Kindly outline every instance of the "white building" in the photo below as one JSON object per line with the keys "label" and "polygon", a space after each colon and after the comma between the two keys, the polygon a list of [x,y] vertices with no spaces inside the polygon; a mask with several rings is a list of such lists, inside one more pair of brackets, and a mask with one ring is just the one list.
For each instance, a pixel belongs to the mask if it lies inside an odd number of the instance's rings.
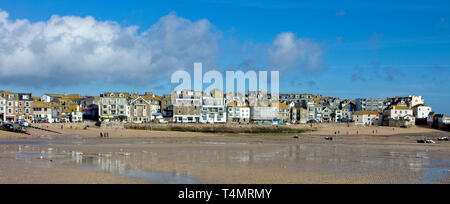
{"label": "white building", "polygon": [[332,120],[332,113],[333,113],[335,112],[328,107],[323,107],[321,111],[322,111],[322,120],[327,122]]}
{"label": "white building", "polygon": [[356,106],[355,110],[358,111],[382,111],[383,109],[383,100],[379,98],[359,98],[357,99],[356,100]]}
{"label": "white building", "polygon": [[388,117],[389,119],[393,119],[397,120],[402,119],[407,116],[413,116],[413,110],[405,106],[400,106],[394,105],[392,106],[391,106],[386,110],[383,113],[383,115]]}
{"label": "white building", "polygon": [[425,102],[424,103],[424,98],[421,96],[409,95],[407,101],[408,99],[408,103],[410,108],[414,107],[418,105],[424,104]]}
{"label": "white building", "polygon": [[438,118],[438,123],[444,125],[449,125],[450,123],[450,117],[445,115],[441,115],[443,116]]}
{"label": "white building", "polygon": [[257,106],[254,106],[250,107],[250,114],[251,120],[256,121],[273,121],[278,115],[278,107],[271,107]]}
{"label": "white building", "polygon": [[250,120],[250,108],[246,106],[229,106],[228,109],[228,120],[229,122],[242,123],[248,123]]}
{"label": "white building", "polygon": [[210,92],[212,93],[206,93],[203,97],[203,105],[201,109],[201,113],[200,122],[203,123],[226,123],[227,121],[227,110],[225,104],[225,99],[222,91],[218,90],[214,90]]}
{"label": "white building", "polygon": [[385,117],[386,121],[397,120],[405,120],[409,121],[410,124],[415,124],[415,118],[413,114],[413,110],[408,108],[409,107],[396,105],[392,105],[386,110],[384,110],[383,115]]}
{"label": "white building", "polygon": [[62,107],[61,120],[61,122],[83,122],[83,115],[81,106],[74,104],[70,105],[67,105]]}
{"label": "white building", "polygon": [[334,112],[334,122],[341,122],[343,118],[343,111],[340,109],[336,109]]}
{"label": "white building", "polygon": [[226,123],[227,121],[227,111],[225,107],[223,106],[219,106],[203,105],[201,109],[201,113],[200,122],[203,123],[212,123],[210,124],[219,123]]}
{"label": "white building", "polygon": [[161,109],[160,101],[156,100],[152,100],[151,103],[151,110],[152,120],[155,120],[156,117],[158,117],[162,116]]}
{"label": "white building", "polygon": [[355,123],[355,125],[372,126],[378,126],[382,125],[382,116],[380,112],[376,111],[356,111],[353,115],[353,119]]}
{"label": "white building", "polygon": [[108,92],[100,95],[98,108],[99,112],[99,115],[101,120],[106,122],[119,121],[123,121],[127,120],[130,116],[130,108],[128,105],[128,97],[131,96],[127,93],[116,93]]}
{"label": "white building", "polygon": [[250,121],[250,109],[246,101],[247,101],[247,97],[243,94],[228,93],[225,98],[225,100],[227,108],[227,114],[228,122],[241,123],[249,123]]}
{"label": "white building", "polygon": [[0,121],[6,121],[6,99],[0,96]]}
{"label": "white building", "polygon": [[174,91],[172,95],[173,113],[173,122],[178,123],[197,123],[200,121],[201,113],[202,99],[203,95],[201,91],[182,90],[184,91]]}
{"label": "white building", "polygon": [[432,108],[428,106],[421,104],[420,104],[413,107],[413,112],[414,116],[418,119],[426,119],[431,111],[432,113]]}

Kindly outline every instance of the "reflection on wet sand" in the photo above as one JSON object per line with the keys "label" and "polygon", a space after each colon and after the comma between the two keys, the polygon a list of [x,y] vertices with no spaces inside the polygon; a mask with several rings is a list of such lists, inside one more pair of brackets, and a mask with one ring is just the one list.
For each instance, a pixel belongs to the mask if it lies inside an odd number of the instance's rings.
{"label": "reflection on wet sand", "polygon": [[108,143],[102,143],[86,141],[79,142],[80,138],[76,138],[72,141],[54,139],[47,141],[5,141],[0,143],[2,147],[16,153],[16,159],[33,163],[38,165],[44,161],[49,161],[50,166],[70,168],[76,168],[141,179],[153,183],[308,183],[406,183],[448,183],[450,164],[447,146],[442,147],[444,151],[431,151],[413,147],[403,148],[367,147],[337,144],[307,144],[295,142],[289,143],[256,143],[234,142],[228,143],[202,140],[197,142],[168,144],[161,142],[138,141],[133,143],[113,140]]}

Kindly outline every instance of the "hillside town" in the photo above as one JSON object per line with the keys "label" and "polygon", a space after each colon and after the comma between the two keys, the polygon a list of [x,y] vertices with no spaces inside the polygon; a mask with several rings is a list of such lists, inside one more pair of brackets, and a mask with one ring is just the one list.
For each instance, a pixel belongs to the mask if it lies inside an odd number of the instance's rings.
{"label": "hillside town", "polygon": [[220,90],[213,90],[207,94],[200,91],[182,90],[160,96],[147,92],[143,94],[118,92],[109,92],[103,93],[98,96],[85,96],[78,94],[44,94],[40,96],[35,96],[31,93],[16,93],[9,91],[0,91],[0,121],[19,124],[28,123],[79,123],[85,121],[97,121],[107,123],[115,122],[128,123],[173,123],[234,124],[253,124],[268,125],[272,124],[283,125],[317,123],[353,123],[360,126],[376,126],[409,127],[417,125],[422,125],[440,129],[448,129],[450,124],[450,116],[433,112],[431,107],[426,104],[422,96],[411,95],[403,97],[385,98],[358,98],[354,100],[310,94],[282,94],[273,97],[270,93],[251,91],[246,94],[224,93]]}

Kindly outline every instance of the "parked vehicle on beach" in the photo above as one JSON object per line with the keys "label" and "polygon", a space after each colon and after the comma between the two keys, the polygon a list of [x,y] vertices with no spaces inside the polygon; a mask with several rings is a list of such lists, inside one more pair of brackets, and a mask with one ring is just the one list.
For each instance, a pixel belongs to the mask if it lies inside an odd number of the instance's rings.
{"label": "parked vehicle on beach", "polygon": [[6,123],[1,126],[7,130],[14,130],[14,126],[12,124]]}
{"label": "parked vehicle on beach", "polygon": [[433,144],[436,142],[430,139],[424,139],[422,140],[417,140],[417,143],[426,143]]}

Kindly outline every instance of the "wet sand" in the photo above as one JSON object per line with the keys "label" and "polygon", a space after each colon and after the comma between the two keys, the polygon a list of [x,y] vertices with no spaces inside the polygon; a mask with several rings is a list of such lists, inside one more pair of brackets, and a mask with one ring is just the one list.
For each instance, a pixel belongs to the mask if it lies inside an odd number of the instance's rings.
{"label": "wet sand", "polygon": [[[394,130],[377,127],[378,135],[373,134],[373,130],[367,129],[356,134],[343,134],[346,130],[341,127],[340,135],[334,135],[333,128],[329,129],[324,128],[314,132],[301,134],[299,139],[292,138],[293,134],[273,135],[232,135],[114,129],[105,129],[91,128],[84,130],[73,128],[53,129],[64,134],[58,134],[36,130],[30,130],[31,136],[0,131],[0,183],[251,183],[424,183],[450,183],[450,142],[438,142],[434,144],[417,144],[416,140],[426,138],[436,139],[437,137],[450,136],[449,132],[440,131],[423,128]],[[99,132],[109,132],[111,139],[98,139]],[[334,136],[334,141],[325,141],[323,136]],[[388,134],[389,130],[397,134]]]}

